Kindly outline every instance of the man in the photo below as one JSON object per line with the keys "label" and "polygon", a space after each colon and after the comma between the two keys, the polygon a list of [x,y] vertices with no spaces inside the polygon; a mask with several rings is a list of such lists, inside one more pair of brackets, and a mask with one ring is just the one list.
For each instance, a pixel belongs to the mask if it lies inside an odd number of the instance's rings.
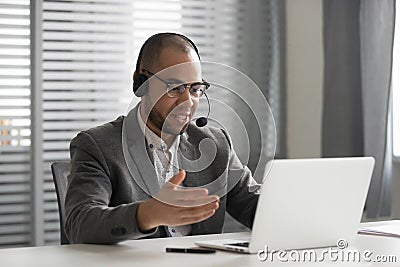
{"label": "man", "polygon": [[[198,106],[200,98],[210,84],[202,80],[198,51],[194,43],[185,36],[173,33],[161,33],[150,37],[145,43],[140,51],[134,77],[134,92],[143,99],[126,117],[120,117],[110,123],[79,133],[71,142],[70,148],[71,158],[71,173],[68,179],[68,189],[65,202],[66,210],[65,231],[71,243],[98,243],[111,244],[130,239],[221,233],[226,211],[247,227],[251,228],[258,199],[258,195],[249,188],[254,182],[249,169],[241,164],[232,148],[230,138],[224,130],[211,127],[198,127],[190,121]],[[206,168],[195,170],[191,164],[208,155],[200,155],[199,144],[205,138],[213,141],[216,145],[215,157]]]}

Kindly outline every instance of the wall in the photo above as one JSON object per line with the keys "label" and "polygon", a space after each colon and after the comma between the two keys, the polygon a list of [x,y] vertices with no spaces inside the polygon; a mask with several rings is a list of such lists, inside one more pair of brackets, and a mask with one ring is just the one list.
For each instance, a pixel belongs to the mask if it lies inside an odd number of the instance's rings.
{"label": "wall", "polygon": [[392,193],[392,209],[391,218],[396,219],[400,219],[400,195],[399,191],[400,185],[400,159],[399,158],[395,159],[394,158],[393,169],[393,179],[392,190],[391,195]]}
{"label": "wall", "polygon": [[312,157],[321,157],[321,127],[322,105],[323,67],[322,34],[322,0],[286,0],[286,32],[287,52],[286,56],[287,88],[287,146],[289,158]]}

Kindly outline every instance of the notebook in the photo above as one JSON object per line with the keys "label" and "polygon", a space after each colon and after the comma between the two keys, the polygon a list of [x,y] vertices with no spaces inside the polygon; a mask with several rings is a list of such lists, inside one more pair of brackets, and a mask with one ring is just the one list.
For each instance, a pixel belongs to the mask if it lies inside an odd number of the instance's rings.
{"label": "notebook", "polygon": [[335,246],[339,239],[344,239],[348,242],[352,242],[357,233],[363,210],[372,174],[374,163],[374,159],[370,157],[352,158],[294,159],[277,160],[268,163],[271,168],[270,172],[262,186],[251,233],[246,238],[225,240],[212,240],[195,242],[197,246],[247,253],[255,253],[266,248],[278,250],[298,249]]}

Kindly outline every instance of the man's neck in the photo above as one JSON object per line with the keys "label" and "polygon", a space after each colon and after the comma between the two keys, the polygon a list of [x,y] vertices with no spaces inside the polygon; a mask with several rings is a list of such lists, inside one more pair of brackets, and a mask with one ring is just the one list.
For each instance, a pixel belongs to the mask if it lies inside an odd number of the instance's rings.
{"label": "man's neck", "polygon": [[176,137],[175,135],[168,134],[164,132],[162,134],[162,131],[155,125],[150,121],[148,117],[146,122],[146,115],[145,115],[141,104],[139,107],[139,112],[140,116],[145,123],[148,128],[152,131],[165,142],[169,149],[173,143]]}

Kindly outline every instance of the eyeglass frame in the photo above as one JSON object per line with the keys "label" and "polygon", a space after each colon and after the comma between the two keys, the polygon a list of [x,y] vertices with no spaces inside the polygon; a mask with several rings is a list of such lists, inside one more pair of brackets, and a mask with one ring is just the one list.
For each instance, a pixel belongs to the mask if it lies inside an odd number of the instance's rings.
{"label": "eyeglass frame", "polygon": [[[176,83],[168,82],[166,81],[157,75],[151,72],[146,69],[142,69],[142,71],[146,72],[152,76],[148,77],[155,76],[156,78],[167,86],[167,96],[171,98],[176,98],[180,97],[180,95],[182,95],[184,91],[182,91],[179,96],[172,96],[168,94],[169,91],[178,87],[179,86],[173,87],[171,88],[172,85]],[[199,98],[205,94],[207,89],[209,88],[211,84],[206,81],[203,79],[202,78],[202,82],[197,82],[189,84],[190,83],[183,83],[178,86],[184,85],[185,87],[185,91],[189,86],[189,93],[192,88],[192,86],[197,85],[203,85],[206,87],[204,91],[198,98]]]}

